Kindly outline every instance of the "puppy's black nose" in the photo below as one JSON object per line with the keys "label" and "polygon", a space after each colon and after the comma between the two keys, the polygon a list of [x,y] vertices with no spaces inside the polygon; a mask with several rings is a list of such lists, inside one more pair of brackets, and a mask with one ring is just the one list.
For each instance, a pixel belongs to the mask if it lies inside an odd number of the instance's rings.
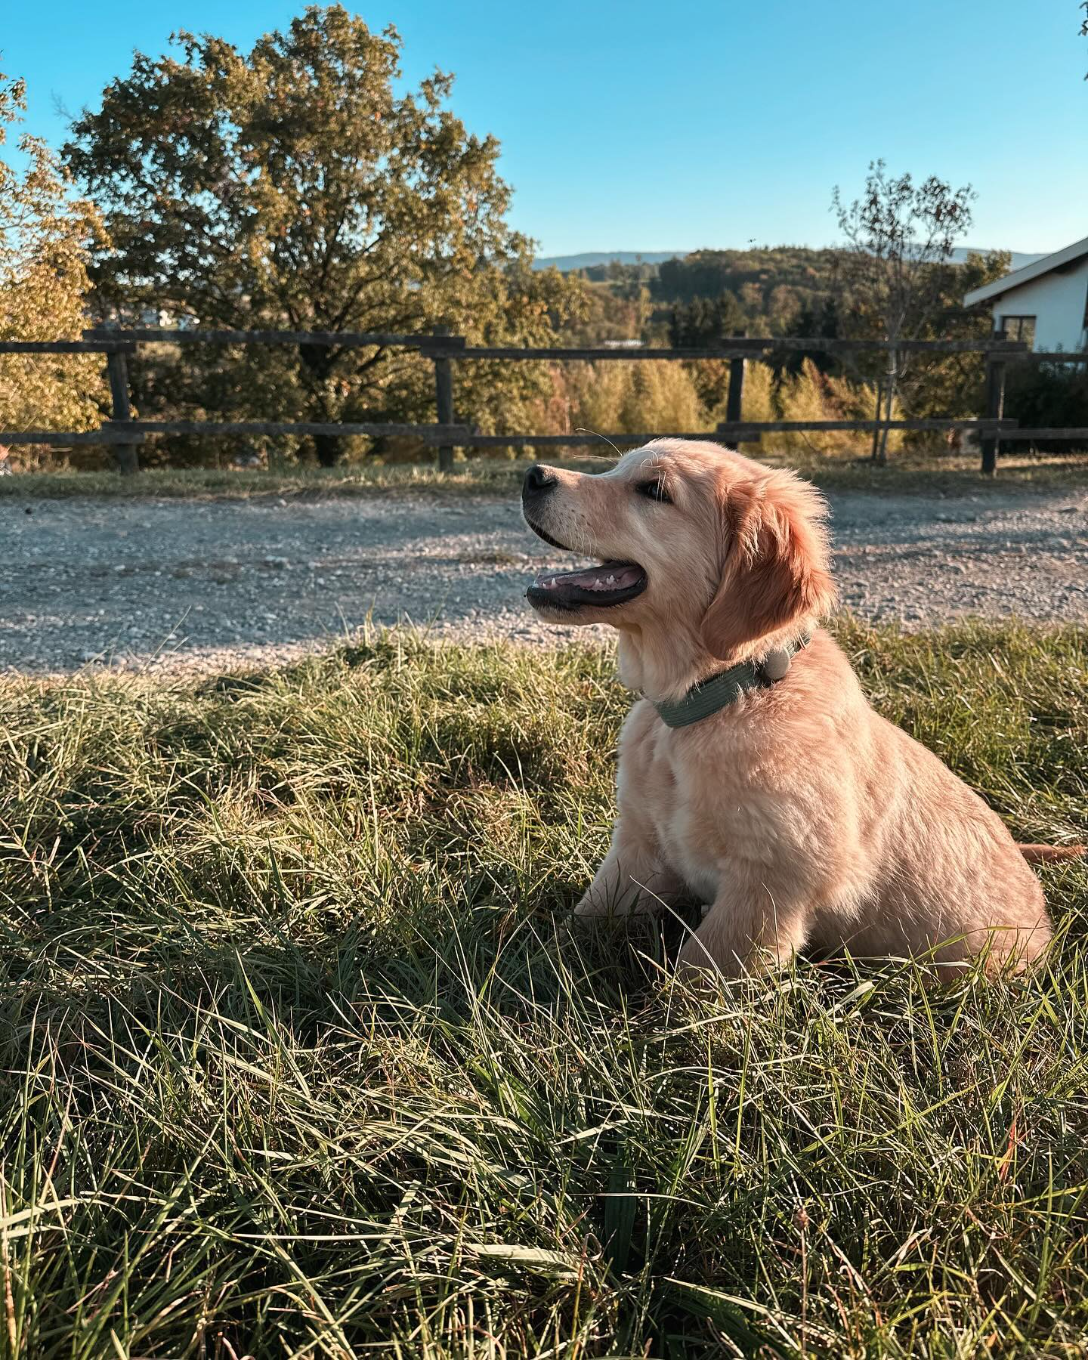
{"label": "puppy's black nose", "polygon": [[539,464],[535,464],[527,471],[523,485],[523,495],[537,495],[547,491],[558,485],[558,477],[548,468]]}

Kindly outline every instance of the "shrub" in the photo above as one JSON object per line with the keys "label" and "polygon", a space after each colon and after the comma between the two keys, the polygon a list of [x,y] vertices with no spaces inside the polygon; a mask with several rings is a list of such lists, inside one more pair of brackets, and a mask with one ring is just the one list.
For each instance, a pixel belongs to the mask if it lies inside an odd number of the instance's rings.
{"label": "shrub", "polygon": [[[822,372],[810,358],[805,358],[796,375],[784,370],[777,374],[765,363],[748,362],[745,379],[742,419],[749,420],[829,421],[843,419],[872,419],[876,401],[875,389],[866,384]],[[742,450],[756,456],[762,451],[804,452],[828,456],[867,452],[872,445],[869,433],[845,431],[786,431],[765,435],[761,443],[741,444]],[[889,437],[889,452],[901,449],[903,440],[903,431],[892,431]],[[725,419],[725,406],[723,402],[715,414],[715,420]],[[902,418],[902,411],[897,402],[893,409],[893,419]]]}
{"label": "shrub", "polygon": [[583,429],[609,434],[635,434],[656,431],[693,432],[711,428],[712,422],[686,366],[671,361],[613,362],[556,365],[552,368],[550,393],[536,405],[531,417],[542,433],[570,433]]}
{"label": "shrub", "polygon": [[[1011,365],[1007,371],[1005,417],[1018,420],[1024,428],[1088,427],[1088,368],[1078,365],[1066,365],[1021,363]],[[1069,444],[1054,441],[1038,441],[1039,449],[1064,451]]]}

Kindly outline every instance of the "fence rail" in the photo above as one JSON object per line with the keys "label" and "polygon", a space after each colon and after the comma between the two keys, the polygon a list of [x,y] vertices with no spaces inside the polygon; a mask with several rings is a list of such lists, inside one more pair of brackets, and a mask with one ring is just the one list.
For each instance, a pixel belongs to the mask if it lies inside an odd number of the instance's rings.
{"label": "fence rail", "polygon": [[133,340],[84,339],[77,341],[0,341],[0,354],[97,353],[133,352],[137,346]]}
{"label": "fence rail", "polygon": [[188,421],[184,420],[156,421],[135,420],[127,423],[127,428],[147,434],[224,435],[272,436],[283,435],[313,436],[317,435],[385,437],[407,435],[422,439],[426,443],[436,445],[447,443],[463,446],[473,437],[471,427],[456,424],[420,426],[414,424],[371,422],[334,422]]}
{"label": "fence rail", "polygon": [[434,333],[414,334],[376,332],[332,332],[272,330],[205,330],[197,328],[126,328],[122,333],[113,327],[90,328],[83,334],[92,342],[108,342],[121,334],[128,343],[147,343],[241,345],[255,344],[262,345],[306,344],[321,347],[354,348],[379,346],[430,349],[465,349],[464,337],[445,336]]}
{"label": "fence rail", "polygon": [[[38,341],[0,341],[0,354],[97,353],[106,356],[113,416],[99,430],[76,432],[36,431],[0,432],[0,445],[113,446],[120,471],[138,472],[137,446],[156,434],[276,436],[409,436],[437,449],[441,469],[452,468],[455,448],[586,446],[614,441],[633,446],[666,434],[689,438],[720,437],[748,443],[775,432],[972,431],[982,436],[982,471],[995,473],[1000,438],[1088,442],[1088,428],[1023,429],[1003,416],[1005,376],[1009,360],[1088,364],[1088,352],[1032,353],[1024,342],[1008,340],[1001,331],[981,340],[852,340],[812,337],[726,337],[711,349],[473,346],[441,327],[430,333],[332,332],[97,327],[86,331],[82,340]],[[329,348],[412,348],[434,363],[437,422],[428,425],[390,422],[160,421],[132,419],[126,359],[140,344],[305,345]],[[656,433],[482,434],[455,419],[453,363],[459,360],[533,361],[671,361],[718,358],[731,361],[725,420],[709,431]],[[987,381],[986,412],[980,419],[793,421],[743,421],[742,412],[746,360],[774,354],[809,353],[869,353],[985,354]]]}
{"label": "fence rail", "polygon": [[90,445],[120,445],[145,441],[146,435],[127,424],[108,422],[97,430],[80,432],[61,432],[34,430],[12,431],[0,431],[0,446],[9,445],[77,446]]}
{"label": "fence rail", "polygon": [[728,358],[774,352],[907,352],[1028,354],[1027,342],[995,338],[976,340],[855,340],[827,338],[735,336],[712,348],[663,348],[468,346],[465,337],[434,332],[422,334],[395,334],[379,332],[343,332],[263,331],[144,328],[118,329],[99,327],[84,332],[89,339],[106,341],[122,336],[128,343],[215,344],[307,344],[323,347],[351,348],[376,346],[426,349],[429,353],[448,351],[452,357],[482,359],[614,360]]}

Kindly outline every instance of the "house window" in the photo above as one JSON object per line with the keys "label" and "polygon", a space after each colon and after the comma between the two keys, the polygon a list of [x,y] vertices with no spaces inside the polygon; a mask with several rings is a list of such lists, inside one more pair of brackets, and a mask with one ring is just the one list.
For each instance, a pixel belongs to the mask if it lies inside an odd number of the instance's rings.
{"label": "house window", "polygon": [[1000,318],[1000,327],[1005,333],[1008,340],[1025,342],[1030,349],[1034,346],[1036,319],[1035,315],[1027,316],[1011,316],[1007,315]]}

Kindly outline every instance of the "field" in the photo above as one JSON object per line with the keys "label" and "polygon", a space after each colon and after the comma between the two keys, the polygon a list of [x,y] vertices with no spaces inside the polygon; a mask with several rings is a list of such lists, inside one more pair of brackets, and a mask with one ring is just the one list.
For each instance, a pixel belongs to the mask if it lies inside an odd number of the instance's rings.
{"label": "field", "polygon": [[[802,960],[787,977],[748,982],[707,1000],[682,991],[666,965],[685,923],[588,939],[571,930],[567,913],[608,840],[614,736],[627,702],[604,651],[431,647],[393,632],[288,669],[184,683],[85,675],[62,681],[0,680],[6,730],[0,752],[1,1311],[0,1356],[97,1357],[597,1357],[1083,1355],[1088,1334],[1088,871],[1082,865],[1045,871],[1060,944],[1048,966],[1028,981],[931,990],[912,963]],[[1070,841],[1088,826],[1088,648],[1083,630],[964,627],[908,637],[843,620],[836,627],[877,707],[927,743],[988,798],[1022,840]]]}

